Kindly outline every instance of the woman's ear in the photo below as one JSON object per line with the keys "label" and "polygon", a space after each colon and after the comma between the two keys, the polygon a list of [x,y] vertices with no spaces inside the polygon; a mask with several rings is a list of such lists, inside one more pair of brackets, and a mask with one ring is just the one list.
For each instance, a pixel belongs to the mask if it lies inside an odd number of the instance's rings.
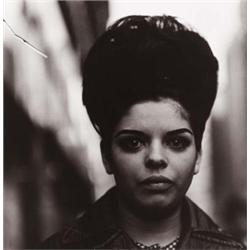
{"label": "woman's ear", "polygon": [[198,174],[200,169],[201,155],[201,151],[198,151],[197,153],[195,166],[194,171],[194,175]]}
{"label": "woman's ear", "polygon": [[113,174],[112,167],[111,169],[110,157],[110,153],[108,149],[103,140],[102,139],[100,143],[101,155],[102,155],[102,159],[105,169],[108,174]]}

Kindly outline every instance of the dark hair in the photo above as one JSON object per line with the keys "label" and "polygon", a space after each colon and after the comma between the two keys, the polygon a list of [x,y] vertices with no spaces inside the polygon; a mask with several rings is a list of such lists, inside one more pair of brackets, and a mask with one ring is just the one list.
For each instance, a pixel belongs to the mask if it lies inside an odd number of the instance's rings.
{"label": "dark hair", "polygon": [[189,29],[180,23],[173,16],[130,16],[122,18],[109,27],[105,33],[99,38],[91,49],[82,67],[83,81],[83,102],[86,106],[91,121],[97,131],[105,141],[109,139],[116,124],[129,108],[134,104],[149,100],[160,100],[160,98],[172,98],[181,104],[189,115],[190,122],[195,135],[196,147],[200,151],[202,135],[214,102],[217,90],[217,77],[218,63],[205,39],[195,32]]}

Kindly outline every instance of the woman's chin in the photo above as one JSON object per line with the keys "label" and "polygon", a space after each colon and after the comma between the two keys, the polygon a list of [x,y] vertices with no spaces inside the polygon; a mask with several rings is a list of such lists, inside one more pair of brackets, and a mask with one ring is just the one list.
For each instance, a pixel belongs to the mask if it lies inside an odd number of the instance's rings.
{"label": "woman's chin", "polygon": [[168,204],[167,202],[157,201],[153,202],[149,202],[140,204],[140,208],[141,207],[137,212],[139,216],[149,219],[151,218],[154,220],[158,219],[165,218],[172,215],[173,214],[177,211],[179,206],[176,204],[171,204],[173,203]]}
{"label": "woman's chin", "polygon": [[164,209],[168,209],[168,207],[172,207],[175,203],[176,204],[178,199],[177,198],[176,192],[143,192],[139,194],[138,195],[135,199],[137,198],[138,202],[140,202],[141,203],[143,207],[150,209],[150,208],[159,210]]}
{"label": "woman's chin", "polygon": [[144,209],[152,210],[155,211],[168,210],[169,207],[172,207],[172,202],[167,200],[157,199],[153,199],[151,200],[143,201],[141,205]]}
{"label": "woman's chin", "polygon": [[125,195],[123,192],[123,195],[119,196],[124,206],[132,212],[136,214],[141,217],[145,217],[146,216],[148,220],[150,217],[155,218],[169,215],[173,213],[178,209],[180,202],[180,201],[177,196],[176,193],[158,193],[150,194],[143,192],[134,192],[134,195],[128,194]]}
{"label": "woman's chin", "polygon": [[166,197],[156,196],[153,197],[145,199],[136,199],[135,197],[134,203],[132,208],[136,214],[137,213],[140,216],[146,217],[147,219],[151,218],[153,219],[165,217],[174,213],[178,210],[179,204],[178,200],[172,199],[166,199]]}

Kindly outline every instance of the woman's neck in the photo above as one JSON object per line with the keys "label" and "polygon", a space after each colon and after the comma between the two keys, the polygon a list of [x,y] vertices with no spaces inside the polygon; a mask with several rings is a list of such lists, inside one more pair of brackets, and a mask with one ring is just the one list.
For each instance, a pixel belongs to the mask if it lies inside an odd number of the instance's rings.
{"label": "woman's neck", "polygon": [[180,235],[181,229],[181,209],[179,208],[169,215],[164,217],[157,217],[148,219],[144,216],[138,216],[138,213],[133,213],[120,199],[119,204],[120,222],[123,229],[133,240],[144,244],[145,245],[150,245],[158,243],[159,245],[164,246],[170,243],[174,240]]}

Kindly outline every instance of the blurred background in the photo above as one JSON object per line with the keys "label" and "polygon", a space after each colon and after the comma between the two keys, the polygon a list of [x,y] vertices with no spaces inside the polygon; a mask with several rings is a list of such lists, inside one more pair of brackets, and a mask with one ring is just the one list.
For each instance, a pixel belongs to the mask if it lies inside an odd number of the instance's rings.
{"label": "blurred background", "polygon": [[[86,111],[81,102],[81,92],[80,57],[85,58],[90,47],[107,26],[120,17],[131,14],[163,14],[177,16],[179,20],[193,28],[206,38],[219,61],[219,89],[216,102],[203,141],[203,151],[201,171],[194,179],[188,195],[223,227],[246,243],[246,0],[208,1],[204,0],[194,1],[120,1],[116,0],[102,1],[51,1],[4,0],[4,18],[6,22],[4,28],[4,243],[5,249],[34,249],[38,243],[74,220],[91,203],[98,198],[114,183],[112,178],[106,174],[102,165],[99,148],[99,138],[90,124]],[[11,29],[44,53],[48,58],[23,42],[12,33]]]}

